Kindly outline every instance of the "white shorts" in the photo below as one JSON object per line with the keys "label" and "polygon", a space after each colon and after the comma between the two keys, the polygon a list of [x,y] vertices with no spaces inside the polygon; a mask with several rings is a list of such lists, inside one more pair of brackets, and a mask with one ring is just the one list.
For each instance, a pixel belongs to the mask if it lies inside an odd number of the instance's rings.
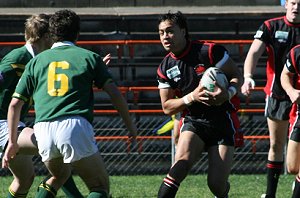
{"label": "white shorts", "polygon": [[[7,120],[0,120],[0,156],[1,158],[1,153],[2,153],[8,141],[8,124]],[[18,128],[19,127],[25,127],[25,124],[23,122],[19,122]]]}
{"label": "white shorts", "polygon": [[92,125],[88,121],[82,117],[78,116],[73,116],[71,117],[62,117],[54,121],[48,122],[39,122],[34,125],[34,132],[37,141],[39,152],[42,158],[42,161],[48,161],[52,159],[62,157],[65,164],[80,160],[82,158],[87,157],[98,152],[98,148],[94,137],[94,133]]}

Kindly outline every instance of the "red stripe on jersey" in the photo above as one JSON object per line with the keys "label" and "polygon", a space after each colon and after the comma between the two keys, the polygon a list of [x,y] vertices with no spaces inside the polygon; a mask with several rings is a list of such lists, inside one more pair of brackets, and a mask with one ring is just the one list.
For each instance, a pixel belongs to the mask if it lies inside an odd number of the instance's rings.
{"label": "red stripe on jersey", "polygon": [[214,61],[213,56],[213,52],[212,51],[214,44],[212,43],[206,43],[206,45],[209,45],[209,49],[208,53],[210,62],[210,64],[212,64],[214,63],[213,59]]}
{"label": "red stripe on jersey", "polygon": [[267,66],[266,70],[267,76],[267,82],[265,87],[264,90],[266,94],[266,95],[271,96],[272,92],[272,88],[275,80],[275,55],[274,48],[272,46],[268,45],[266,48],[268,55]]}
{"label": "red stripe on jersey", "polygon": [[290,116],[289,123],[290,123],[289,130],[289,138],[291,134],[296,123],[297,123],[299,111],[298,113],[298,104],[294,103],[293,105],[292,103],[292,107],[289,115]]}
{"label": "red stripe on jersey", "polygon": [[160,65],[157,70],[157,73],[159,76],[160,77],[163,79],[167,80],[167,77],[164,75],[163,75],[162,71],[161,73]]}
{"label": "red stripe on jersey", "polygon": [[178,56],[174,55],[176,54],[170,53],[170,54],[172,58],[176,60],[180,59],[185,56],[189,53],[192,45],[192,42],[188,41],[187,40],[188,44],[188,47]]}
{"label": "red stripe on jersey", "polygon": [[292,65],[296,71],[297,74],[298,72],[298,70],[296,66],[295,53],[295,48],[292,48],[290,52],[290,56],[291,54],[290,58],[291,56]]}
{"label": "red stripe on jersey", "polygon": [[297,182],[300,182],[300,179],[298,174],[296,177]]}
{"label": "red stripe on jersey", "polygon": [[284,21],[287,25],[295,27],[300,27],[300,24],[292,23],[287,20],[286,16],[284,16]]}
{"label": "red stripe on jersey", "polygon": [[286,19],[286,17],[284,16],[279,16],[281,17],[272,18],[268,20],[267,20],[264,22],[267,27],[269,30],[270,32],[271,30],[271,24],[270,26],[271,21],[281,20],[283,18],[286,23],[289,24],[290,24]]}

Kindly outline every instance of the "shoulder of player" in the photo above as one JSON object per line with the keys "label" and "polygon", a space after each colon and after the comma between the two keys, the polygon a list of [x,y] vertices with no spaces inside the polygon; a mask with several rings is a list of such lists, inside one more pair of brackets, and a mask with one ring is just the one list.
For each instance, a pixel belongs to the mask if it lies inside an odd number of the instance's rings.
{"label": "shoulder of player", "polygon": [[271,23],[284,22],[285,16],[278,16],[280,17],[276,17],[265,20],[264,23]]}
{"label": "shoulder of player", "polygon": [[32,60],[32,55],[28,52],[26,48],[24,46],[19,48],[14,49],[7,54],[3,57],[0,63],[0,66],[14,64],[24,64],[24,65],[30,61],[31,58]]}

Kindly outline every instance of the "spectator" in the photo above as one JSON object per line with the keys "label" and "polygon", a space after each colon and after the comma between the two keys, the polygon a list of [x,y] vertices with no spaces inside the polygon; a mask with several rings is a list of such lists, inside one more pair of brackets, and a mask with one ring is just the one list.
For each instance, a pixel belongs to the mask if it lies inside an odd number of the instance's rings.
{"label": "spectator", "polygon": [[245,60],[244,67],[244,83],[242,87],[242,93],[248,96],[255,85],[253,77],[258,60],[267,49],[268,58],[266,70],[267,78],[267,82],[264,90],[266,94],[266,100],[265,115],[267,120],[270,138],[270,145],[267,162],[267,184],[266,193],[260,197],[272,198],[276,197],[276,192],[280,174],[282,173],[284,162],[283,154],[287,138],[289,113],[291,109],[291,102],[288,96],[283,89],[280,82],[280,75],[286,60],[286,55],[292,47],[300,43],[300,0],[286,0],[285,3],[286,12],[285,16],[280,17],[267,20],[261,25],[256,33],[252,44]]}

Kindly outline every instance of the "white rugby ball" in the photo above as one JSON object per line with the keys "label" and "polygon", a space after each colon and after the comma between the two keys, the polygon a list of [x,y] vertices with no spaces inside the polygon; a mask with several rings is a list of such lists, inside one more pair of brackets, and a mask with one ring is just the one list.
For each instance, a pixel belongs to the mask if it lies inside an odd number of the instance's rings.
{"label": "white rugby ball", "polygon": [[220,86],[224,88],[228,88],[229,83],[228,82],[226,75],[222,72],[222,70],[216,67],[211,67],[207,69],[206,70],[203,75],[200,81],[200,84],[208,90],[212,92],[215,90],[215,86],[214,81]]}

